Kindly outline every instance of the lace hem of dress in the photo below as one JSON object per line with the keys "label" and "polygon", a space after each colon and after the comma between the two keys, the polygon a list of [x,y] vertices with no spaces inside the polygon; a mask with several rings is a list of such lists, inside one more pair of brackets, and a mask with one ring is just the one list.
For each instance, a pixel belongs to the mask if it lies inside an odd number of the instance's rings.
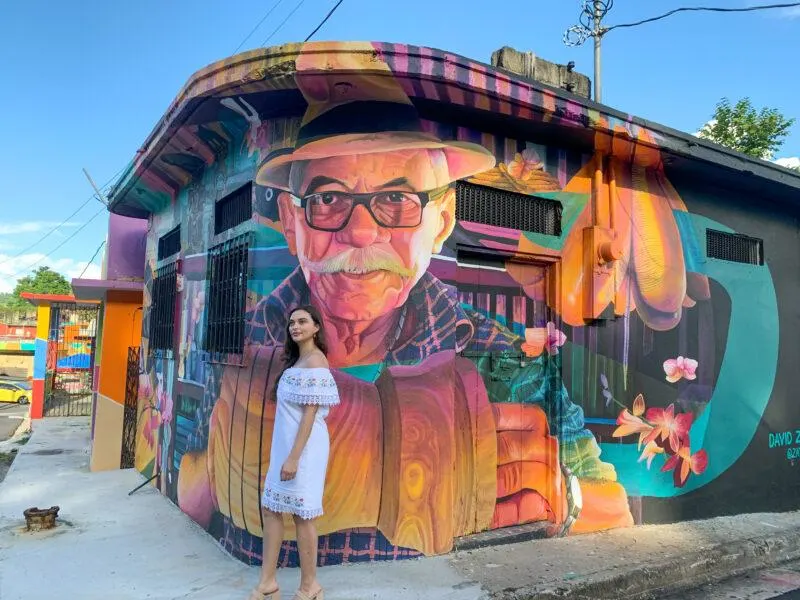
{"label": "lace hem of dress", "polygon": [[[317,518],[323,515],[323,508],[308,509],[288,504],[279,500],[283,495],[274,492],[270,493],[266,489],[261,500],[262,506],[275,513],[287,513],[296,515],[305,520],[309,520]],[[288,495],[286,498],[289,499]]]}
{"label": "lace hem of dress", "polygon": [[287,400],[293,403],[303,405],[315,405],[328,406],[330,407],[338,405],[340,401],[338,393],[309,394],[296,392],[284,392],[283,397]]}

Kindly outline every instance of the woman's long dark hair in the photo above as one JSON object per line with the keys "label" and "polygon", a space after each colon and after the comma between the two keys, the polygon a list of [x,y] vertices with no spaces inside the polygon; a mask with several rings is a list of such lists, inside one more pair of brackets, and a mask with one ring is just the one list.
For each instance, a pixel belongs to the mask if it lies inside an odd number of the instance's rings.
{"label": "woman's long dark hair", "polygon": [[300,356],[299,346],[292,338],[289,332],[289,319],[294,312],[301,311],[305,311],[311,316],[312,320],[319,328],[315,335],[314,342],[317,347],[323,354],[327,355],[328,349],[325,337],[324,324],[320,312],[313,306],[309,304],[294,307],[288,313],[285,328],[285,337],[283,357],[284,364],[274,383],[271,397],[273,401],[277,401],[277,390],[278,384],[284,372],[289,368],[295,365]]}

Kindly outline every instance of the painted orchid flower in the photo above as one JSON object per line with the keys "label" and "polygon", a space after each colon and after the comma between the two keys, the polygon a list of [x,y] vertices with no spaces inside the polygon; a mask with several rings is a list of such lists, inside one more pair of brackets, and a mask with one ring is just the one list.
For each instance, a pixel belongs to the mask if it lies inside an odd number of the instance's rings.
{"label": "painted orchid flower", "polygon": [[549,353],[551,355],[556,355],[559,351],[558,349],[565,344],[567,339],[565,334],[557,328],[553,322],[548,322],[546,329],[547,335],[545,343],[545,348]]}
{"label": "painted orchid flower", "polygon": [[152,447],[155,441],[155,433],[158,429],[160,422],[159,414],[155,410],[150,410],[144,417],[144,423],[142,431],[142,434],[148,445]]}
{"label": "painted orchid flower", "polygon": [[679,356],[675,359],[669,359],[664,362],[663,366],[666,376],[666,380],[671,383],[675,383],[679,381],[683,378],[690,380],[696,379],[696,370],[698,366],[698,361],[680,356]]}
{"label": "painted orchid flower", "polygon": [[645,445],[638,462],[647,461],[647,468],[649,469],[654,458],[659,454],[664,454],[664,449],[654,442],[652,441]]}
{"label": "painted orchid flower", "polygon": [[507,170],[512,177],[522,180],[527,180],[534,171],[543,169],[544,165],[539,156],[533,149],[527,149],[520,153],[516,153],[514,159],[507,164]]}
{"label": "painted orchid flower", "polygon": [[[615,126],[605,123],[614,133],[598,131],[595,143],[596,155],[568,180],[566,173],[559,174],[564,198],[594,198],[598,195],[593,182],[599,167],[616,186],[603,185],[599,195],[615,218],[609,223],[623,255],[613,263],[614,276],[596,280],[597,293],[587,300],[587,284],[584,260],[584,228],[594,225],[592,202],[575,202],[572,206],[579,214],[565,236],[561,254],[562,277],[560,313],[564,323],[583,327],[587,301],[591,303],[593,312],[599,314],[611,304],[616,315],[621,316],[636,312],[646,325],[656,331],[667,331],[679,324],[684,309],[710,297],[708,278],[687,269],[678,215],[687,213],[687,207],[666,176],[658,145],[646,131],[630,124]],[[518,251],[532,254],[550,251],[531,236],[520,236]]]}
{"label": "painted orchid flower", "polygon": [[707,467],[708,461],[708,457],[705,450],[701,450],[692,455],[688,446],[681,448],[667,460],[662,468],[662,472],[667,472],[674,469],[673,473],[674,483],[676,487],[683,487],[688,479],[690,472],[698,475],[703,473]]}
{"label": "painted orchid flower", "polygon": [[663,447],[672,453],[676,453],[680,448],[688,445],[689,437],[689,430],[693,421],[693,415],[689,413],[674,414],[674,404],[670,404],[666,409],[658,408],[648,408],[644,418],[653,425],[653,429],[644,439],[645,444],[654,442]]}
{"label": "painted orchid flower", "polygon": [[565,334],[557,328],[553,322],[548,322],[546,327],[528,328],[525,332],[525,341],[520,348],[530,357],[537,357],[545,350],[552,356],[559,354],[559,348],[565,344],[567,339]]}
{"label": "painted orchid flower", "polygon": [[641,446],[646,437],[653,433],[654,427],[637,416],[631,413],[628,409],[624,409],[619,415],[616,422],[618,426],[612,434],[612,437],[625,437],[632,434],[639,434],[639,445]]}
{"label": "painted orchid flower", "polygon": [[162,390],[159,394],[158,410],[160,410],[162,422],[168,423],[172,421],[173,415],[173,403],[171,395],[164,390]]}

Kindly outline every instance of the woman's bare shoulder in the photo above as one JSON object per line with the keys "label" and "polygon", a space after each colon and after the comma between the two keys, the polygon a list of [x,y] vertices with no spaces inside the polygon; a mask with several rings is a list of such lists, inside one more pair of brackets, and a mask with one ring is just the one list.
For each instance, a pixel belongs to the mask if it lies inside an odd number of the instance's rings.
{"label": "woman's bare shoulder", "polygon": [[309,368],[329,368],[329,364],[327,359],[325,355],[321,352],[315,352],[309,356],[306,362],[305,366]]}

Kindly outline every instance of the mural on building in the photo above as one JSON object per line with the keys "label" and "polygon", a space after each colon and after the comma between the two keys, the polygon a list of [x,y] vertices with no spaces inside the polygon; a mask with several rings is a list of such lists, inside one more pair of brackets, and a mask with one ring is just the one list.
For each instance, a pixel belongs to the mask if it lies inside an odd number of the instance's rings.
{"label": "mural on building", "polygon": [[[343,402],[328,418],[332,447],[320,531],[321,563],[392,559],[448,552],[456,538],[488,529],[542,521],[552,536],[634,525],[637,502],[644,496],[671,498],[710,482],[734,463],[751,438],[771,393],[777,352],[777,321],[754,340],[749,337],[754,305],[762,322],[774,318],[775,294],[767,267],[724,264],[705,257],[705,228],[728,229],[690,211],[666,177],[656,139],[632,124],[615,124],[620,136],[598,133],[592,155],[421,119],[409,97],[409,80],[392,75],[402,67],[351,44],[352,54],[296,53],[294,82],[308,104],[303,116],[261,119],[253,97],[224,98],[214,125],[184,125],[178,135],[201,156],[173,154],[168,168],[182,168],[187,184],[173,201],[155,211],[148,246],[146,289],[158,265],[154,250],[159,236],[183,223],[180,344],[174,356],[143,352],[137,467],[147,475],[159,472],[159,488],[241,560],[260,561],[262,527],[259,500],[268,463],[275,405],[267,397],[280,363],[286,317],[291,307],[308,301],[321,309],[329,334],[329,355]],[[206,251],[216,243],[244,233],[251,235],[244,357],[236,360],[214,360],[202,351],[207,308]],[[559,202],[561,228],[552,235],[479,224],[456,217],[456,185],[458,181]],[[222,236],[213,234],[214,201],[254,178],[254,218]],[[292,524],[288,521],[282,564],[297,564]],[[714,335],[719,310],[730,315],[727,336]],[[145,336],[150,293],[145,289]],[[153,190],[163,189],[151,175]]]}

